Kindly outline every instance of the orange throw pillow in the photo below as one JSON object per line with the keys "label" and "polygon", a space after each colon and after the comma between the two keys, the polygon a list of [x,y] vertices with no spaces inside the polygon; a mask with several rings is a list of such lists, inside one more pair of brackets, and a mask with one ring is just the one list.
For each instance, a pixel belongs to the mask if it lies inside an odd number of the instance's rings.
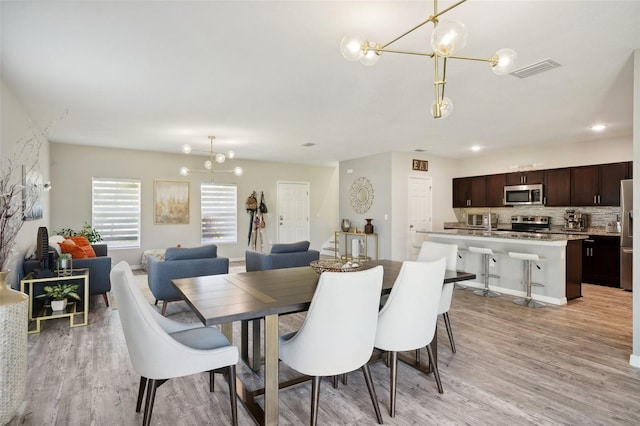
{"label": "orange throw pillow", "polygon": [[73,259],[78,259],[87,258],[85,251],[79,246],[75,244],[72,240],[66,240],[59,244],[61,248],[61,252],[71,254]]}
{"label": "orange throw pillow", "polygon": [[71,237],[66,238],[70,240],[71,240],[85,252],[87,258],[92,258],[96,257],[96,254],[87,238],[83,236],[73,236]]}

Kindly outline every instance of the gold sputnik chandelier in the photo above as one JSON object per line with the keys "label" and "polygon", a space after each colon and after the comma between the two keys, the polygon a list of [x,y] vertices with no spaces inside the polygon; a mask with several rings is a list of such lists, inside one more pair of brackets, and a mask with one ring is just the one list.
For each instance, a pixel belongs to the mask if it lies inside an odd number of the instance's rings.
{"label": "gold sputnik chandelier", "polygon": [[188,154],[195,152],[205,153],[209,154],[209,160],[204,162],[204,170],[192,170],[186,167],[181,167],[179,173],[183,176],[187,176],[193,172],[207,173],[210,174],[211,181],[214,182],[214,173],[221,172],[227,172],[232,173],[236,176],[241,176],[244,170],[240,167],[236,167],[231,170],[214,170],[214,163],[221,163],[225,162],[227,158],[231,159],[235,155],[233,151],[229,151],[227,155],[215,152],[213,145],[215,136],[209,136],[210,144],[210,151],[201,151],[193,150],[191,145],[186,144],[182,146],[182,153]]}
{"label": "gold sputnik chandelier", "polygon": [[[439,17],[467,1],[462,0],[443,10],[438,12],[438,1],[434,0],[434,11],[432,16],[385,44],[380,45],[359,35],[347,35],[342,39],[341,50],[344,57],[350,61],[358,61],[367,66],[375,65],[382,53],[396,53],[412,55],[426,56],[434,59],[434,79],[435,99],[432,104],[431,111],[434,118],[445,118],[450,115],[453,109],[453,105],[451,101],[445,94],[447,63],[448,59],[456,59],[487,62],[495,74],[502,75],[510,73],[515,67],[517,53],[511,49],[505,48],[498,51],[488,58],[465,57],[454,54],[465,46],[467,37],[466,28],[462,22],[456,21],[439,22]],[[432,52],[422,52],[394,49],[389,46],[430,22],[434,27],[431,37],[431,44]]]}

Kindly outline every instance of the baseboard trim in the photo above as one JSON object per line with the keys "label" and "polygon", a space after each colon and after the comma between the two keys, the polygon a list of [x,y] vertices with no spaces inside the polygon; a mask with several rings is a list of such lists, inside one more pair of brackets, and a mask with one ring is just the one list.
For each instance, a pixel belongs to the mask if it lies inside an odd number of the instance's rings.
{"label": "baseboard trim", "polygon": [[638,368],[640,368],[640,355],[637,355],[633,354],[630,356],[630,360],[629,362],[631,366]]}
{"label": "baseboard trim", "polygon": [[[545,303],[556,305],[566,305],[567,301],[566,297],[562,298],[557,298],[541,295],[534,294],[533,296],[535,300]],[[491,285],[490,284],[490,289],[505,295],[508,295],[518,297],[525,297],[527,292],[507,288],[503,288]],[[465,281],[461,283],[468,287],[479,288],[484,288],[484,284],[479,282],[471,281]]]}

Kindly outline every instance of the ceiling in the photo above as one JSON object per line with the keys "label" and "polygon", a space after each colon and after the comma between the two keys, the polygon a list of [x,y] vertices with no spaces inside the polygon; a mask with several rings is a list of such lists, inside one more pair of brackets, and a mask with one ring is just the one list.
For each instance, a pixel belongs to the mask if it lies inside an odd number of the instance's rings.
{"label": "ceiling", "polygon": [[[446,94],[455,103],[452,116],[437,121],[429,116],[433,95],[433,61],[429,58],[385,53],[373,68],[344,60],[339,49],[343,35],[357,31],[382,45],[433,14],[433,2],[374,1],[239,1],[1,2],[1,78],[39,126],[50,126],[49,140],[56,142],[179,153],[184,142],[204,151],[209,147],[208,135],[216,135],[216,150],[234,149],[238,158],[323,165],[383,152],[425,150],[428,155],[456,158],[478,155],[469,149],[477,144],[485,154],[508,147],[569,143],[627,137],[632,134],[633,50],[640,48],[640,1],[489,1],[471,0],[441,17],[465,22],[469,35],[463,56],[488,57],[503,46],[517,50],[519,67],[550,58],[562,66],[525,79],[494,75],[485,62],[449,61]],[[430,24],[393,45],[399,49],[429,51]],[[593,133],[589,127],[597,121],[608,124],[605,132]],[[440,1],[441,10],[454,2]]]}

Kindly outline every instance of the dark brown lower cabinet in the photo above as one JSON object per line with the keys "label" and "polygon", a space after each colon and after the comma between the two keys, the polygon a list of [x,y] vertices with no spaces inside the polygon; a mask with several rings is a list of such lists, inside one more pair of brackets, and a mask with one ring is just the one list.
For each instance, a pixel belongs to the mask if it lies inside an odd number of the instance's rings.
{"label": "dark brown lower cabinet", "polygon": [[620,237],[616,236],[610,236],[592,235],[587,239],[583,240],[582,257],[582,282],[612,287],[620,287]]}
{"label": "dark brown lower cabinet", "polygon": [[567,242],[566,253],[566,296],[567,300],[570,300],[582,297],[581,291],[582,279],[582,240],[570,240]]}

